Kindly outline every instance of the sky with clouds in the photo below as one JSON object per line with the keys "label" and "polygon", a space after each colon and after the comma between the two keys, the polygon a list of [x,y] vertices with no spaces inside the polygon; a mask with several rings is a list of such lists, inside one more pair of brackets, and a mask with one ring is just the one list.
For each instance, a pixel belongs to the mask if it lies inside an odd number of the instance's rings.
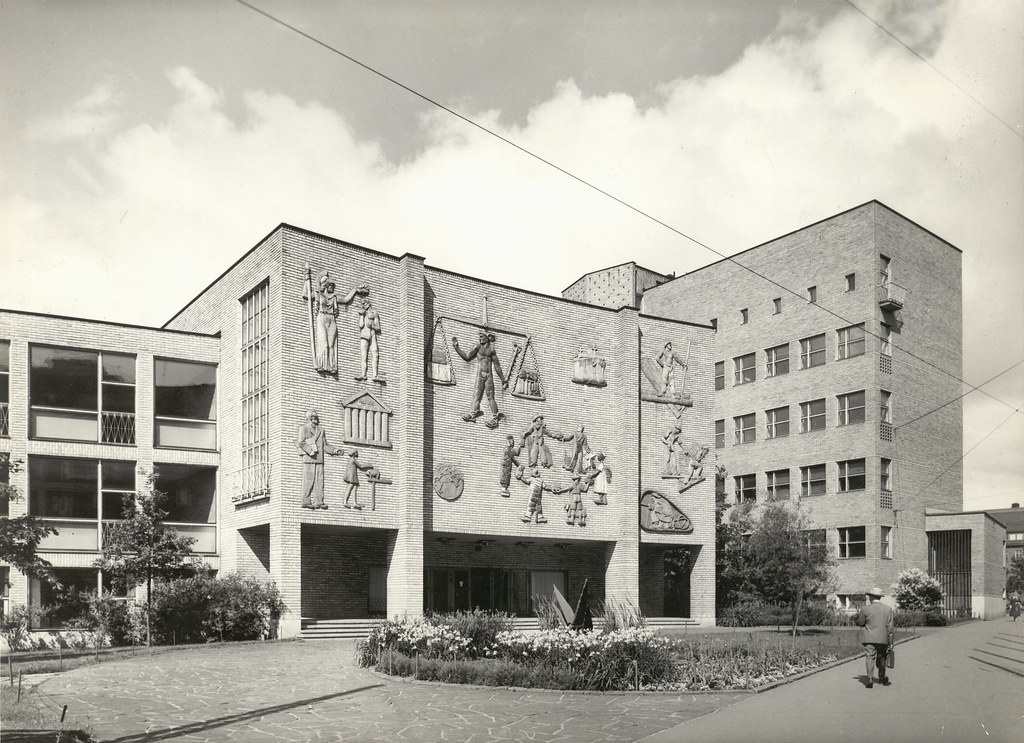
{"label": "sky with clouds", "polygon": [[[1024,367],[1024,252],[1024,4],[1016,0],[692,0],[482,3],[471,0],[324,3],[311,0],[249,0],[276,21],[238,1],[14,0],[0,5],[0,307],[159,326],[277,224],[285,222],[389,253],[415,252],[435,266],[555,295],[586,271],[632,260],[657,271],[683,273],[719,258],[681,233],[727,256],[875,198],[963,250],[965,381],[985,387],[964,397],[965,508],[1005,507],[1024,497]],[[671,227],[623,206],[536,158],[542,158]],[[436,102],[538,156],[532,157],[425,100]]]}

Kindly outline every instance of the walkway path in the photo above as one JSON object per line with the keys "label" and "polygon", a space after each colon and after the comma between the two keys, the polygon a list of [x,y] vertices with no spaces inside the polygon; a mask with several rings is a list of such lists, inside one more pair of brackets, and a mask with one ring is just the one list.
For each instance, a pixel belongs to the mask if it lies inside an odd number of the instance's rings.
{"label": "walkway path", "polygon": [[[953,627],[900,646],[893,687],[866,690],[858,681],[863,663],[854,661],[758,695],[744,694],[596,694],[473,688],[389,680],[354,666],[350,640],[214,647],[129,659],[72,670],[45,680],[39,689],[57,703],[69,705],[69,715],[106,743],[237,741],[245,743],[327,741],[452,741],[456,743],[486,743],[490,741],[543,741],[553,743],[669,742],[870,740],[901,741],[1024,741],[1021,712],[1024,708],[1024,622],[999,621]],[[862,715],[869,706],[877,711],[870,719]]]}

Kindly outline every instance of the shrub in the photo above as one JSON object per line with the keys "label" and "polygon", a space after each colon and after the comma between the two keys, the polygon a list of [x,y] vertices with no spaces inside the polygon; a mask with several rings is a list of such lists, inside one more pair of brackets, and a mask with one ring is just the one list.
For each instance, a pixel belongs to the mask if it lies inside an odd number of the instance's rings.
{"label": "shrub", "polygon": [[926,611],[922,610],[917,610],[909,611],[902,609],[897,609],[895,619],[897,626],[902,627],[929,626],[947,626],[948,620],[941,610],[937,608],[933,608]]}
{"label": "shrub", "polygon": [[603,632],[608,633],[620,630],[646,627],[646,618],[640,610],[628,601],[618,601],[604,604],[601,608],[601,615],[603,619]]}
{"label": "shrub", "polygon": [[11,651],[25,650],[35,648],[30,631],[47,613],[46,609],[33,606],[17,605],[12,605],[9,610],[5,613],[0,621],[0,632]]}
{"label": "shrub", "polygon": [[533,594],[531,598],[533,610],[538,620],[538,625],[541,630],[548,630],[557,629],[564,626],[564,620],[561,613],[552,596],[541,594]]}
{"label": "shrub", "polygon": [[447,626],[469,642],[465,649],[469,658],[476,658],[486,648],[494,644],[496,636],[502,632],[510,631],[514,627],[513,616],[505,613],[483,611],[478,609],[474,611],[462,611],[454,613],[431,615],[425,618],[427,622],[436,626]]}
{"label": "shrub", "polygon": [[908,611],[915,611],[920,610],[926,612],[941,607],[944,597],[939,583],[918,568],[912,568],[901,572],[893,586],[893,594],[899,608]]}

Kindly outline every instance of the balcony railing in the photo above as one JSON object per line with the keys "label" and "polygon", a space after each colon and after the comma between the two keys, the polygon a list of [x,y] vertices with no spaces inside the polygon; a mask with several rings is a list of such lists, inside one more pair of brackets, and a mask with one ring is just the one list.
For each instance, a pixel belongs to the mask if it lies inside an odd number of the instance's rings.
{"label": "balcony railing", "polygon": [[877,297],[880,308],[884,311],[896,311],[903,308],[906,300],[907,290],[903,287],[894,283],[890,282],[877,286]]}
{"label": "balcony railing", "polygon": [[101,439],[103,443],[126,444],[134,444],[136,439],[135,415],[131,413],[115,412],[101,412]]}
{"label": "balcony railing", "polygon": [[232,476],[231,490],[232,494],[231,499],[233,503],[238,504],[269,498],[270,494],[270,484],[271,464],[267,462],[248,466],[234,472]]}
{"label": "balcony railing", "polygon": [[31,410],[31,434],[32,438],[69,440],[117,444],[135,445],[136,441],[135,414],[123,412],[89,411],[33,406]]}
{"label": "balcony railing", "polygon": [[0,437],[9,437],[9,407],[8,403],[0,403]]}

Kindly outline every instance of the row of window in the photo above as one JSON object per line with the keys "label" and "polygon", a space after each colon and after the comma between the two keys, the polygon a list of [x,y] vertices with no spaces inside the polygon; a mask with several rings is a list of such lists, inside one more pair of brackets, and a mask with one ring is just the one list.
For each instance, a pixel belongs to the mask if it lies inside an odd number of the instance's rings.
{"label": "row of window", "polygon": [[[136,444],[136,356],[131,354],[90,351],[48,346],[29,346],[30,437],[34,439],[70,440],[130,445]],[[154,362],[154,447],[215,450],[217,445],[216,365],[205,363],[156,358]],[[9,436],[9,341],[0,341],[0,435]]]}
{"label": "row of window", "polygon": [[[843,360],[864,355],[866,351],[866,338],[865,327],[863,323],[838,329],[836,335],[835,360]],[[807,369],[826,364],[827,348],[826,334],[820,333],[800,340],[799,369]],[[764,377],[778,377],[789,373],[791,368],[790,343],[784,343],[764,350]],[[733,387],[754,382],[757,378],[757,353],[751,352],[733,358]],[[726,361],[715,362],[715,390],[723,390],[726,384]],[[884,355],[891,355],[891,328],[883,322],[880,335],[881,341],[880,351]]]}
{"label": "row of window", "polygon": [[[836,396],[836,425],[841,427],[866,422],[866,391],[861,390],[842,394]],[[825,397],[800,403],[799,432],[804,433],[825,429],[827,425],[827,410]],[[788,437],[791,431],[791,420],[790,405],[764,410],[764,433],[766,440]],[[757,415],[753,412],[733,417],[733,443],[737,445],[755,442],[757,438]],[[881,389],[879,418],[882,423],[890,424],[892,419],[892,393]],[[715,448],[724,448],[726,440],[726,419],[717,419],[715,423]]]}
{"label": "row of window", "polygon": [[[860,458],[836,462],[835,472],[836,492],[842,493],[865,490],[867,481],[866,459]],[[827,494],[827,468],[825,463],[800,466],[799,490],[801,497],[823,495]],[[793,490],[790,470],[786,468],[765,472],[765,493],[770,500],[785,500],[791,497]],[[757,500],[758,487],[756,473],[734,475],[734,486],[735,502],[740,503]],[[892,492],[893,474],[893,465],[892,460],[880,457],[879,474],[879,489],[884,492]]]}

